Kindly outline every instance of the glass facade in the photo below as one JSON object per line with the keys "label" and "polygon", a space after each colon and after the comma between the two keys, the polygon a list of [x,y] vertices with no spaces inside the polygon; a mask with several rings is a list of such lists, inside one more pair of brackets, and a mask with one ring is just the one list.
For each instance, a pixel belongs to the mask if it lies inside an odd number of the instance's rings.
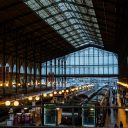
{"label": "glass facade", "polygon": [[96,48],[92,47],[88,47],[90,48],[87,48],[83,50],[81,50],[77,52],[70,54],[66,56],[66,73],[69,74],[118,74],[118,60],[117,55],[116,55],[113,53]]}
{"label": "glass facade", "polygon": [[[94,83],[97,85],[102,85],[106,83],[111,83],[111,86],[116,85],[118,72],[118,57],[116,54],[100,49],[93,47],[89,47],[84,49],[67,55],[63,57],[58,58],[48,61],[47,62],[42,64],[42,73],[44,77],[43,80],[43,82],[53,82],[57,83],[56,86],[60,86],[63,87],[66,82],[66,85],[64,86],[70,86],[74,84],[75,85],[80,85],[84,83]],[[111,77],[108,76],[111,75]],[[51,75],[51,79],[50,77]]]}
{"label": "glass facade", "polygon": [[[101,74],[99,75],[106,74],[104,75],[108,74],[112,75],[113,74],[118,74],[118,56],[115,54],[111,52],[105,51],[104,50],[92,47],[89,47],[84,49],[70,54],[65,56],[66,57],[57,58],[56,60],[56,64],[55,64],[54,60],[48,61],[47,64],[47,75],[49,72],[53,72],[57,74],[65,74],[63,73],[70,74],[97,74],[95,75]],[[43,63],[42,68],[43,66],[42,73],[42,74],[46,74],[46,63]],[[64,68],[64,65],[65,65],[65,67],[67,68]],[[65,64],[63,63],[66,63],[66,66]]]}

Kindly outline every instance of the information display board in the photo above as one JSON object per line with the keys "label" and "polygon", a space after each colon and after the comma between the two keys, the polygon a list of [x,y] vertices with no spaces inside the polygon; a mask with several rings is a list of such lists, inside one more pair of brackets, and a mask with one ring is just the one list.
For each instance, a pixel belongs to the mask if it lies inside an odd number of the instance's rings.
{"label": "information display board", "polygon": [[90,104],[92,105],[88,104],[84,104],[82,110],[82,126],[85,127],[95,127],[96,123],[95,114],[95,105]]}
{"label": "information display board", "polygon": [[44,104],[44,125],[51,125],[55,126],[56,124],[56,119],[57,117],[55,116],[57,115],[56,111],[57,113],[56,108],[54,104]]}

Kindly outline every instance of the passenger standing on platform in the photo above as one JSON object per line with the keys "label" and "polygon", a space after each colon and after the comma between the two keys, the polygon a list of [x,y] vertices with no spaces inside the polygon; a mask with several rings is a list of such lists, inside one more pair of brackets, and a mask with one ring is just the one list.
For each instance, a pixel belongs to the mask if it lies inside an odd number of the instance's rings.
{"label": "passenger standing on platform", "polygon": [[123,128],[123,124],[121,120],[120,123],[120,128]]}
{"label": "passenger standing on platform", "polygon": [[118,128],[117,123],[116,125],[115,123],[114,128]]}
{"label": "passenger standing on platform", "polygon": [[111,113],[111,110],[109,106],[110,106],[109,102],[109,100],[107,104],[108,108],[107,111],[108,109],[108,115],[112,114]]}
{"label": "passenger standing on platform", "polygon": [[113,97],[112,104],[116,103],[115,102],[115,97]]}

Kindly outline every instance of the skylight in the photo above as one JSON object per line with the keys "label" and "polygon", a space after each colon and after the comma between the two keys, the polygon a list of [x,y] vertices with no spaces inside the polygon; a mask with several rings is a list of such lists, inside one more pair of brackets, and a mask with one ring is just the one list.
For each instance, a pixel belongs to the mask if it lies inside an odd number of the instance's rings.
{"label": "skylight", "polygon": [[96,17],[95,10],[94,11],[92,0],[84,0],[23,0],[25,4],[26,4],[33,10],[44,20],[51,26],[64,38],[72,45],[76,48],[89,44],[95,44],[101,46],[103,46],[103,43]]}

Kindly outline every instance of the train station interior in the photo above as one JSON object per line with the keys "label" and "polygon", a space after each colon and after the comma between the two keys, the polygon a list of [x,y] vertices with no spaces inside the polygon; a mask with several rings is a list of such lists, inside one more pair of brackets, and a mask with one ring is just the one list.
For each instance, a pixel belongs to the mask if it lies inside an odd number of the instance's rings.
{"label": "train station interior", "polygon": [[19,128],[23,127],[62,128],[128,128],[128,47],[128,0],[1,0],[0,3],[0,128],[7,128],[14,127]]}

